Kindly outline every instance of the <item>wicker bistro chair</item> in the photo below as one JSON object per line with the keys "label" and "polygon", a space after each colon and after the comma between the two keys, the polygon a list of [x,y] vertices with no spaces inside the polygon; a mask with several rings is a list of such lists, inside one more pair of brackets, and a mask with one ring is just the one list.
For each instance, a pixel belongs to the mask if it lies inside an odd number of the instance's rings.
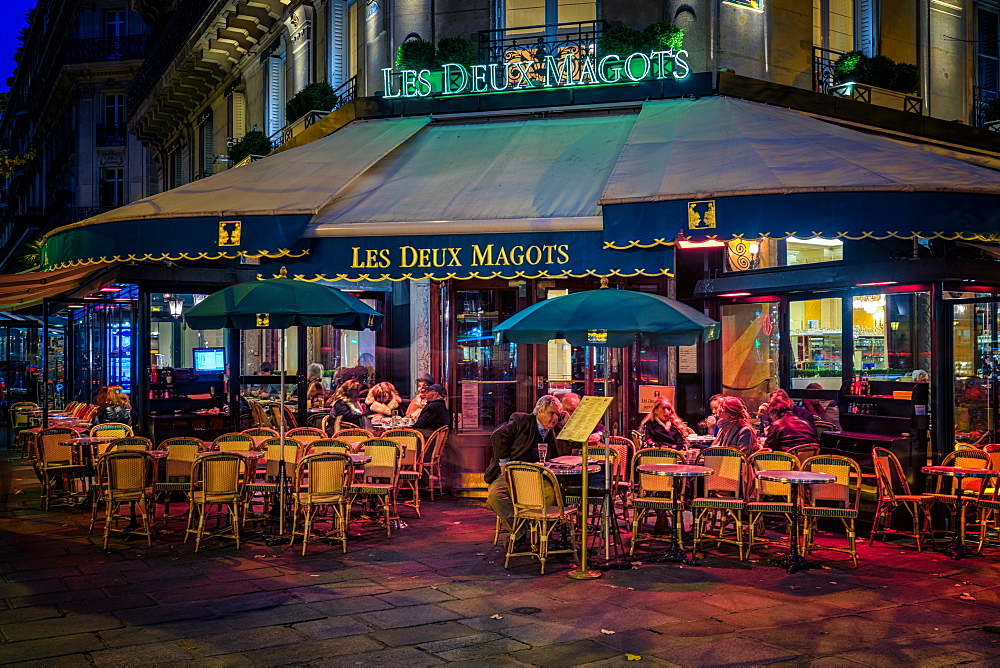
{"label": "wicker bistro chair", "polygon": [[132,428],[128,425],[123,423],[105,423],[93,425],[89,431],[89,436],[97,438],[119,438],[130,437],[134,435]]}
{"label": "wicker bistro chair", "polygon": [[[522,462],[509,462],[504,470],[514,511],[512,532],[507,541],[504,567],[507,568],[511,557],[520,556],[531,556],[539,559],[543,575],[546,562],[550,554],[565,553],[577,554],[577,547],[574,524],[576,509],[566,507],[559,485],[552,473],[541,464]],[[560,524],[568,527],[571,545],[569,549],[548,550],[549,537]],[[516,543],[513,536],[524,531],[530,531],[531,550],[525,552],[514,552]]]}
{"label": "wicker bistro chair", "polygon": [[22,432],[32,427],[32,423],[29,412],[37,408],[37,405],[32,402],[15,402],[9,406],[9,420],[14,438],[22,445],[22,452],[23,456],[28,456],[27,440],[19,438]]}
{"label": "wicker bistro chair", "polygon": [[310,413],[307,417],[305,426],[321,429],[326,434],[326,424],[329,414],[325,412]]}
{"label": "wicker bistro chair", "polygon": [[410,429],[391,429],[382,434],[381,438],[391,440],[402,446],[399,479],[400,485],[408,488],[411,492],[411,499],[400,504],[413,507],[417,517],[420,518],[420,495],[419,484],[423,476],[423,437],[420,432]]}
{"label": "wicker bistro chair", "polygon": [[267,406],[272,425],[279,430],[283,415],[284,426],[286,431],[298,427],[297,421],[292,412],[286,405],[276,401],[272,401]]}
{"label": "wicker bistro chair", "polygon": [[[254,479],[247,484],[247,509],[246,516],[250,515],[254,497],[260,494],[263,498],[262,513],[266,515],[271,507],[270,500],[278,491],[278,476],[282,452],[281,437],[273,437],[260,444],[266,454],[266,461],[262,464],[258,463]],[[301,448],[297,440],[286,437],[284,447],[285,474],[288,481],[292,480],[295,473],[295,467],[299,457]]]}
{"label": "wicker bistro chair", "polygon": [[270,429],[275,425],[272,425],[268,412],[260,401],[252,398],[246,398],[251,411],[251,420],[256,428],[263,428]]}
{"label": "wicker bistro chair", "polygon": [[[745,506],[749,526],[747,556],[757,543],[768,543],[763,518],[765,514],[782,514],[790,527],[794,510],[791,500],[791,485],[786,483],[766,481],[754,476],[748,490],[747,502]],[[761,451],[750,456],[748,462],[751,471],[776,470],[799,470],[800,466],[799,460],[793,455],[785,452]]]}
{"label": "wicker bistro chair", "polygon": [[[212,452],[197,458],[192,467],[189,494],[191,502],[189,517],[184,542],[186,543],[191,534],[196,535],[195,552],[199,551],[201,540],[205,535],[234,538],[239,549],[241,524],[240,515],[248,472],[248,465],[244,457],[237,454],[224,452]],[[231,532],[227,535],[220,533],[205,533],[205,523],[209,506],[215,504],[228,507]],[[197,518],[197,527],[192,529]]]}
{"label": "wicker bistro chair", "polygon": [[[977,500],[977,506],[980,524],[979,531],[980,538],[977,550],[981,552],[989,537],[990,529],[994,534],[996,540],[1000,540],[1000,480],[994,477],[990,479]],[[991,458],[990,470],[1000,470],[1000,462],[993,459],[1000,459],[1000,445],[985,445],[984,450]]]}
{"label": "wicker bistro chair", "polygon": [[[119,532],[146,535],[147,545],[151,547],[153,517],[155,508],[153,483],[154,469],[154,459],[144,451],[120,450],[110,452],[99,459],[97,463],[97,501],[103,501],[105,505],[105,514],[103,540],[103,549],[107,550],[111,532]],[[138,515],[142,523],[142,531],[116,528],[121,521],[134,519],[133,512],[136,505],[141,505],[141,511]],[[92,533],[96,522],[97,502],[96,501],[89,532]],[[128,504],[130,511],[122,512],[122,504]]]}
{"label": "wicker bistro chair", "polygon": [[279,433],[273,429],[265,427],[253,427],[240,432],[250,437],[254,443],[253,450],[262,450],[262,446],[265,441],[271,438],[279,437]]}
{"label": "wicker bistro chair", "polygon": [[639,465],[650,464],[684,464],[683,455],[678,451],[663,447],[652,447],[638,450],[633,459],[631,470],[632,494],[629,504],[634,512],[629,554],[633,556],[642,522],[652,510],[657,514],[673,512],[677,501],[674,496],[673,478],[645,473],[638,470]]}
{"label": "wicker bistro chair", "polygon": [[442,457],[447,444],[450,430],[449,426],[442,426],[433,432],[426,441],[425,451],[429,451],[430,455],[426,460],[424,466],[427,476],[427,486],[430,496],[430,500],[434,502],[434,491],[438,491],[439,496],[443,496]]}
{"label": "wicker bistro chair", "polygon": [[375,498],[382,498],[382,516],[388,537],[391,537],[392,523],[398,521],[397,496],[402,448],[396,442],[386,439],[372,438],[363,443],[364,452],[372,458],[363,468],[362,480],[354,485],[351,490],[351,503],[361,497],[369,501]]}
{"label": "wicker bistro chair", "polygon": [[286,432],[286,438],[293,438],[300,443],[300,446],[305,447],[310,443],[314,441],[327,438],[326,433],[319,429],[310,427],[297,427]]}
{"label": "wicker bistro chair", "polygon": [[115,439],[106,444],[101,454],[122,451],[145,452],[153,449],[151,440],[144,437],[128,436]]}
{"label": "wicker bistro chair", "polygon": [[934,544],[934,536],[931,526],[930,508],[936,501],[934,494],[912,494],[900,463],[892,451],[885,448],[875,447],[872,451],[872,458],[877,484],[877,503],[868,545],[874,544],[876,534],[880,534],[884,537],[893,514],[897,508],[902,507],[907,510],[913,520],[913,534],[918,552],[922,551],[922,535],[928,534]]}
{"label": "wicker bistro chair", "polygon": [[[810,486],[809,503],[801,505],[801,513],[804,519],[804,527],[802,536],[803,546],[803,554],[808,555],[811,551],[822,550],[845,552],[851,555],[854,566],[858,565],[857,556],[855,523],[859,513],[860,491],[862,478],[860,466],[852,459],[836,455],[817,455],[803,463],[802,470],[807,471],[832,474],[837,477],[834,482]],[[819,519],[824,517],[837,518],[842,522],[847,535],[848,545],[847,549],[816,544],[814,540]]]}
{"label": "wicker bistro chair", "polygon": [[[332,510],[331,522],[335,537],[340,540],[344,553],[347,549],[348,505],[354,475],[352,462],[347,453],[324,452],[305,456],[296,467],[293,521],[291,534],[293,543],[296,535],[301,535],[303,540],[302,553],[305,556],[310,533],[318,511],[322,507],[328,507]],[[299,514],[303,516],[303,531],[296,531]]]}
{"label": "wicker bistro chair", "polygon": [[[42,485],[41,495],[44,510],[48,510],[52,499],[57,496],[68,498],[76,496],[83,500],[85,495],[78,496],[74,490],[74,481],[79,480],[82,489],[82,481],[87,472],[87,467],[81,462],[76,462],[72,460],[73,450],[59,443],[77,437],[77,431],[67,428],[49,428],[38,432],[35,441],[36,456],[33,465],[36,473]],[[63,489],[58,495],[53,487],[57,476],[62,478]]]}
{"label": "wicker bistro chair", "polygon": [[350,428],[337,431],[332,437],[337,440],[351,444],[354,452],[360,451],[361,444],[368,439],[374,438],[374,434],[368,430],[357,428]]}
{"label": "wicker bistro chair", "polygon": [[[991,462],[990,455],[982,450],[974,449],[955,450],[948,454],[941,463],[941,466],[950,466],[966,468],[989,468]],[[937,476],[933,496],[936,503],[942,503],[948,505],[953,513],[957,507],[958,478],[947,476]],[[965,477],[961,483],[965,499],[975,499],[982,495],[987,486],[988,479]],[[956,518],[957,526],[966,525],[968,512],[971,508],[978,514],[980,508],[970,503],[963,503],[961,517]]]}
{"label": "wicker bistro chair", "polygon": [[305,455],[332,453],[349,454],[353,452],[351,445],[347,443],[335,439],[326,438],[313,441],[305,445],[302,452]]}
{"label": "wicker bistro chair", "polygon": [[[692,502],[694,517],[694,553],[697,554],[702,541],[733,544],[738,547],[740,560],[746,559],[746,542],[744,538],[744,518],[747,462],[745,457],[738,449],[720,446],[706,448],[699,457],[699,464],[714,469],[713,473],[702,479],[701,494],[695,497]],[[726,533],[730,521],[735,532],[734,537]]]}
{"label": "wicker bistro chair", "polygon": [[222,452],[231,452],[250,451],[256,449],[256,442],[250,435],[239,432],[231,432],[218,436],[212,443],[211,450]]}
{"label": "wicker bistro chair", "polygon": [[159,448],[167,451],[164,480],[155,482],[153,488],[158,500],[162,500],[164,521],[185,515],[174,516],[170,514],[170,499],[172,494],[181,493],[189,501],[187,494],[190,489],[190,482],[191,472],[197,453],[203,451],[205,445],[200,439],[193,437],[176,437],[162,441]]}
{"label": "wicker bistro chair", "polygon": [[820,454],[820,448],[819,444],[815,443],[793,447],[786,451],[788,454],[792,454],[799,460],[800,466],[806,462],[807,460]]}

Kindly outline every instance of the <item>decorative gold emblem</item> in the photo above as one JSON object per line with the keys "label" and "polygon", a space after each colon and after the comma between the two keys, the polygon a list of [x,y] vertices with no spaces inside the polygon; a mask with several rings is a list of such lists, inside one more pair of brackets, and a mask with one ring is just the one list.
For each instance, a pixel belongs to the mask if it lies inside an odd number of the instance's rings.
{"label": "decorative gold emblem", "polygon": [[219,229],[218,246],[236,246],[240,245],[241,237],[241,221],[237,220],[219,221]]}
{"label": "decorative gold emblem", "polygon": [[269,314],[265,313],[257,313],[256,316],[256,327],[267,328],[269,327]]}
{"label": "decorative gold emblem", "polygon": [[715,200],[705,200],[701,201],[692,201],[688,202],[688,228],[692,230],[705,229],[712,229],[716,228],[716,217]]}
{"label": "decorative gold emblem", "polygon": [[606,344],[608,339],[607,330],[588,330],[587,335],[587,340],[588,344]]}

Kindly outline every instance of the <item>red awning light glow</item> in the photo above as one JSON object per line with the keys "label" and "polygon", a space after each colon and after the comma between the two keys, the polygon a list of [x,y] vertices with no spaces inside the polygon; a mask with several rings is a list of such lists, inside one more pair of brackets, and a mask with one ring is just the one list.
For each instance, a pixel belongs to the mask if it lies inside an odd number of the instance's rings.
{"label": "red awning light glow", "polygon": [[717,295],[720,297],[740,297],[751,296],[752,293],[748,292],[736,292],[732,293],[728,293]]}
{"label": "red awning light glow", "polygon": [[696,241],[684,240],[677,240],[677,246],[681,249],[710,248],[722,248],[726,246],[725,242],[717,240]]}
{"label": "red awning light glow", "polygon": [[114,293],[121,292],[122,288],[114,287],[104,287],[99,289],[99,291],[103,293]]}
{"label": "red awning light glow", "polygon": [[81,309],[86,307],[83,305],[74,304],[72,305],[68,305],[67,308],[70,309]]}
{"label": "red awning light glow", "polygon": [[882,281],[880,282],[871,282],[856,284],[855,287],[871,287],[878,286],[895,285],[899,282],[895,281]]}

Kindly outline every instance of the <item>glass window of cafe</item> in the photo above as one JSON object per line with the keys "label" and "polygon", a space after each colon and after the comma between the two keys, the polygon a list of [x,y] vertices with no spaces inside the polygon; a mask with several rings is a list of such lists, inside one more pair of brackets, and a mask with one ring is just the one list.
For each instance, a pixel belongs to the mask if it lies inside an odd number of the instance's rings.
{"label": "glass window of cafe", "polygon": [[780,306],[778,302],[723,305],[721,310],[723,363],[722,368],[722,393],[742,398],[752,413],[766,399],[769,393],[780,386],[779,379]]}
{"label": "glass window of cafe", "polygon": [[761,237],[757,239],[735,239],[728,242],[726,271],[733,272],[803,265],[844,260],[844,241],[816,238],[803,238],[789,237],[785,239],[773,239]]}
{"label": "glass window of cafe", "polygon": [[484,430],[491,431],[501,424],[516,410],[518,345],[510,343],[495,343],[493,327],[517,311],[517,288],[506,289],[458,290],[454,293],[454,310],[455,316],[454,347],[456,354],[456,376],[459,382],[459,410],[451,409],[459,415],[459,428],[466,430]]}
{"label": "glass window of cafe", "polygon": [[1000,306],[995,299],[974,302],[952,304],[954,354],[954,434],[956,443],[994,444],[1000,442],[1000,408],[998,404],[998,388],[1000,384]]}
{"label": "glass window of cafe", "polygon": [[893,294],[856,295],[852,299],[852,322],[854,343],[853,356],[853,369],[855,373],[866,373],[874,379],[912,382],[914,371],[931,369],[931,297],[928,291]]}

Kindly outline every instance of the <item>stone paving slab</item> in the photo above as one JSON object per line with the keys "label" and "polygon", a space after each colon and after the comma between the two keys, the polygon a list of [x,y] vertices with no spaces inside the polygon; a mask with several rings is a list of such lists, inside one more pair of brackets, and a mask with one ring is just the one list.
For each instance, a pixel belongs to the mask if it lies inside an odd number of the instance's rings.
{"label": "stone paving slab", "polygon": [[640,564],[630,570],[608,570],[596,581],[572,581],[565,576],[574,565],[567,559],[553,559],[545,576],[539,575],[537,561],[522,559],[503,570],[501,549],[492,545],[493,518],[480,501],[447,498],[424,504],[424,519],[411,518],[390,540],[373,523],[353,524],[347,553],[321,539],[311,543],[306,558],[289,546],[268,546],[250,537],[239,550],[230,541],[210,540],[197,555],[174,523],[149,546],[115,537],[106,553],[95,536],[87,536],[88,511],[71,506],[41,512],[32,475],[25,470],[12,476],[28,493],[8,498],[0,516],[0,664],[147,666],[193,665],[209,668],[256,666],[429,666],[444,663],[481,667],[500,666],[782,665],[795,666],[998,665],[1000,635],[981,630],[986,625],[1000,626],[1000,549],[989,548],[986,558],[956,562],[930,550],[920,554],[905,545],[860,545],[861,567],[852,569],[838,556],[813,555],[825,568],[790,575],[767,563],[768,552],[755,552],[753,561],[740,562],[727,551],[708,555],[696,566]]}

